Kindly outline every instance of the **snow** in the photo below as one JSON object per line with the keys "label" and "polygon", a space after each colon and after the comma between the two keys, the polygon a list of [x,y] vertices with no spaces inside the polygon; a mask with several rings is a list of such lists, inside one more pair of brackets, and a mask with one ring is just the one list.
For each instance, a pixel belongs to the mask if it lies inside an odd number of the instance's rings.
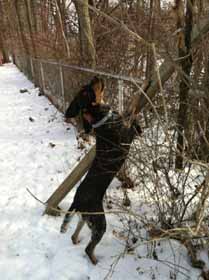
{"label": "snow", "polygon": [[[1,279],[6,280],[14,279],[19,280],[86,280],[111,279],[116,280],[139,279],[143,280],[154,279],[162,280],[173,279],[181,280],[186,279],[197,280],[200,272],[190,266],[186,250],[179,242],[172,240],[168,242],[164,240],[157,242],[156,251],[159,260],[153,258],[153,244],[145,241],[146,232],[141,228],[142,239],[134,251],[128,253],[124,251],[126,242],[123,237],[113,234],[113,230],[117,233],[123,233],[124,227],[119,216],[107,215],[107,231],[95,252],[100,262],[94,267],[83,252],[90,237],[90,232],[86,226],[81,233],[81,242],[76,246],[72,244],[70,237],[76,225],[77,217],[73,218],[68,233],[63,235],[59,231],[63,217],[55,217],[43,216],[44,207],[27,192],[27,187],[40,199],[45,202],[53,192],[73,168],[80,157],[85,151],[77,150],[76,130],[71,125],[64,123],[62,115],[44,96],[39,96],[39,91],[12,63],[0,67],[0,184],[0,206],[1,212],[0,233],[0,271]],[[65,199],[60,206],[67,209],[73,197],[75,189]],[[121,193],[115,186],[119,183],[115,179],[109,192],[121,197]],[[136,196],[131,190],[130,197],[133,202]],[[20,89],[28,89],[23,94]]]}

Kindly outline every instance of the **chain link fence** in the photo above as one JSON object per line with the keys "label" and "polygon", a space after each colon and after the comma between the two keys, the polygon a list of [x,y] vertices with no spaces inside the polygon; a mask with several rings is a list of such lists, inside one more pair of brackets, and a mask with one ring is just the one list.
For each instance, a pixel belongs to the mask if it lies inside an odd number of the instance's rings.
{"label": "chain link fence", "polygon": [[25,55],[23,56],[16,56],[14,61],[17,66],[36,86],[40,88],[42,93],[47,96],[50,100],[60,111],[64,112],[75,95],[84,84],[88,83],[93,76],[98,75],[105,79],[105,98],[114,109],[122,113],[130,99],[131,96],[136,89],[134,85],[136,83],[141,84],[140,79],[120,75],[116,75],[93,69],[81,67],[74,65],[69,65],[64,63],[51,60],[38,59]]}

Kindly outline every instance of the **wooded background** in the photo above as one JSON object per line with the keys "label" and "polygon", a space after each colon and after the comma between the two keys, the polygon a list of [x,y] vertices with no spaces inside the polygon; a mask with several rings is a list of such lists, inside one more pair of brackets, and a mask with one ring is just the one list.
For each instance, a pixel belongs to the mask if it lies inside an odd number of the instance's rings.
{"label": "wooded background", "polygon": [[[158,217],[162,227],[170,227],[181,226],[185,218],[191,217],[189,207],[197,214],[196,233],[201,234],[199,230],[206,210],[206,200],[209,196],[208,188],[209,178],[209,53],[209,0],[176,0],[172,1],[152,0],[65,0],[0,0],[0,49],[6,63],[12,58],[13,62],[46,94],[59,109],[63,111],[80,87],[96,74],[103,76],[106,82],[105,98],[109,101],[114,108],[128,107],[133,95],[137,95],[141,124],[146,132],[140,146],[134,146],[130,159],[131,164],[136,166],[135,184],[150,192],[151,196],[157,204]],[[196,190],[192,189],[189,195],[187,191],[190,186],[188,182],[189,173],[194,166],[201,167],[201,175],[205,179],[198,182]],[[173,174],[170,170],[181,171],[177,180],[173,182]],[[152,182],[153,189],[147,188],[148,182]],[[160,201],[161,196],[169,199]],[[122,91],[123,101],[119,98]],[[193,200],[199,196],[199,201]],[[165,180],[161,181],[163,175]]]}
{"label": "wooded background", "polygon": [[[140,80],[149,80],[155,75],[157,65],[169,58],[175,66],[176,73],[165,86],[162,93],[166,104],[170,104],[167,114],[175,114],[178,133],[178,148],[180,155],[184,145],[183,138],[187,138],[187,151],[193,148],[198,139],[205,147],[205,142],[200,136],[204,131],[208,140],[208,121],[203,114],[208,115],[208,94],[203,94],[208,88],[209,81],[208,34],[192,49],[191,43],[192,29],[201,24],[204,19],[208,20],[208,13],[209,5],[208,0],[191,0],[187,1],[177,0],[172,4],[166,1],[154,0],[123,1],[91,0],[77,0],[73,1],[55,0],[12,0],[8,1],[0,0],[0,48],[3,52],[5,63],[11,55],[13,60],[23,72],[48,94],[56,105],[61,109],[65,109],[66,105],[81,85],[91,77],[92,73],[87,71],[71,69],[47,62],[56,62],[94,69],[96,74],[98,70],[111,74],[117,74],[129,77],[136,77]],[[107,93],[109,101],[117,106],[118,102],[118,82],[110,76],[107,80]],[[136,84],[130,82],[124,85],[124,103],[137,89]],[[157,108],[162,107],[162,102],[158,101]],[[180,158],[178,158],[178,168],[182,165]],[[204,147],[201,156],[206,154]],[[153,50],[153,43],[155,47],[155,54]],[[197,122],[201,124],[201,132],[199,126]]]}

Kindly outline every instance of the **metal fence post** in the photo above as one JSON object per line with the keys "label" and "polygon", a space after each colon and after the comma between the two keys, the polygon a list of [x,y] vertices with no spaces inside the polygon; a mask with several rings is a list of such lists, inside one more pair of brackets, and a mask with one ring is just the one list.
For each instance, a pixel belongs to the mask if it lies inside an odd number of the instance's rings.
{"label": "metal fence post", "polygon": [[64,84],[63,73],[63,69],[61,64],[59,64],[60,77],[61,87],[61,93],[63,104],[63,109],[65,113],[65,108],[66,110],[65,105],[65,99]]}
{"label": "metal fence post", "polygon": [[40,66],[41,76],[42,84],[43,92],[45,92],[45,83],[44,74],[42,62],[40,62]]}
{"label": "metal fence post", "polygon": [[32,75],[32,79],[34,82],[34,75],[35,77],[34,73],[34,69],[32,57],[30,57],[31,73]]}
{"label": "metal fence post", "polygon": [[119,109],[118,107],[119,114],[122,114],[124,109],[124,105],[123,98],[124,100],[123,89],[123,82],[122,80],[118,80],[118,86],[119,102]]}

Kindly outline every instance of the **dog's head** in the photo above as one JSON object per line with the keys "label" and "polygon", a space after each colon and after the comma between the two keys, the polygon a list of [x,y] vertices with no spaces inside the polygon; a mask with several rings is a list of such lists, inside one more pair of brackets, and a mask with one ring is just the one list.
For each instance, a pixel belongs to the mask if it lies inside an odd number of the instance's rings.
{"label": "dog's head", "polygon": [[80,112],[90,111],[92,107],[101,104],[103,97],[104,88],[104,84],[103,79],[96,77],[94,77],[88,85],[83,88],[73,100],[67,110],[66,114],[66,118],[73,118],[77,116]]}

